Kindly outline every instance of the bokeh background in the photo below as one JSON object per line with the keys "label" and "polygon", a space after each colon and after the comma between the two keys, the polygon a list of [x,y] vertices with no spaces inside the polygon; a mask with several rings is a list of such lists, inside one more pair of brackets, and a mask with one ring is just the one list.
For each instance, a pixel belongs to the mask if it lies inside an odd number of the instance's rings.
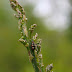
{"label": "bokeh background", "polygon": [[[53,63],[54,66],[53,71],[56,72],[72,72],[72,0],[18,0],[20,4],[24,7],[26,14],[26,15],[28,19],[27,24],[28,28],[29,28],[31,24],[37,24],[37,28],[35,30],[34,35],[37,32],[39,35],[39,37],[37,37],[42,39],[42,53],[43,55],[44,69],[48,64]],[[18,40],[20,37],[20,33],[18,29],[18,23],[17,25],[18,20],[12,15],[15,13],[11,8],[8,0],[0,0],[0,72],[34,72],[34,70],[31,63],[30,64],[28,54],[26,49]]]}

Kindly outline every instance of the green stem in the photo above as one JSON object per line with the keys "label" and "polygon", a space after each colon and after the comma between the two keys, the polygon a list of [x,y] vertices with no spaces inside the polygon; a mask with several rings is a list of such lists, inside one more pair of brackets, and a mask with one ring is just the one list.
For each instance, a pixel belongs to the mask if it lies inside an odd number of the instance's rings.
{"label": "green stem", "polygon": [[36,58],[34,50],[33,51],[31,45],[32,41],[30,41],[30,48],[29,46],[30,50],[31,54],[32,54],[33,58],[31,61],[34,69],[35,71],[36,72],[44,72],[43,70],[43,66],[42,68],[39,62],[37,62],[37,58]]}
{"label": "green stem", "polygon": [[34,57],[32,60],[32,63],[33,67],[35,70],[35,72],[41,72],[38,67],[37,64],[37,62],[35,56]]}
{"label": "green stem", "polygon": [[33,60],[32,58],[32,63],[33,67],[35,70],[35,72],[44,72],[44,71],[42,66],[41,68],[37,62],[35,55],[34,56]]}

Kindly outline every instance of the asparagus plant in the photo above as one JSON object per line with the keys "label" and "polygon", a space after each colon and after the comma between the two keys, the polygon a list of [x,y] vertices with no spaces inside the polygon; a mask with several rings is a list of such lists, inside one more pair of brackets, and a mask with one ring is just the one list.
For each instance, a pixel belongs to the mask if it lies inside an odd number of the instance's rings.
{"label": "asparagus plant", "polygon": [[[13,10],[17,12],[17,15],[15,14],[14,15],[18,19],[19,29],[21,33],[21,38],[19,40],[26,47],[29,55],[29,59],[33,66],[33,67],[34,68],[35,72],[45,72],[43,68],[45,66],[43,64],[42,54],[41,54],[41,39],[39,39],[37,40],[38,34],[36,33],[36,35],[32,37],[32,34],[34,32],[34,30],[37,25],[36,24],[31,25],[31,27],[29,28],[29,30],[27,30],[27,26],[26,27],[27,19],[25,14],[25,12],[22,6],[18,2],[17,0],[9,0],[10,1],[10,4]],[[53,68],[53,64],[51,64],[46,67],[46,72],[51,72],[52,69]],[[37,41],[36,40],[37,40]]]}

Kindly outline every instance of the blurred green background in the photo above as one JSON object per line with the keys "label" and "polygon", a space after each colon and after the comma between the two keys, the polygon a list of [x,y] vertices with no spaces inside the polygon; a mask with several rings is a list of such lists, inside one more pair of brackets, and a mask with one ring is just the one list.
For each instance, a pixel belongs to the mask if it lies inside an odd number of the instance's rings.
{"label": "blurred green background", "polygon": [[[53,63],[54,66],[53,71],[56,72],[72,72],[72,10],[70,13],[68,17],[69,17],[68,19],[69,23],[66,25],[68,26],[65,30],[61,31],[55,30],[51,30],[45,27],[43,20],[43,18],[36,17],[33,13],[34,6],[30,4],[26,4],[25,6],[24,4],[24,10],[25,8],[26,15],[28,19],[27,24],[27,25],[29,29],[30,25],[35,23],[37,24],[37,28],[35,30],[34,35],[37,32],[39,35],[39,37],[37,37],[42,39],[42,53],[43,55],[44,69],[48,64]],[[15,13],[11,8],[8,0],[0,0],[0,72],[34,72],[34,70],[31,63],[30,64],[29,59],[27,51],[25,47],[19,42],[18,43],[18,39],[20,38],[20,33],[18,29],[18,23],[17,25],[18,20],[13,16],[13,13]],[[71,1],[70,3],[72,3]]]}

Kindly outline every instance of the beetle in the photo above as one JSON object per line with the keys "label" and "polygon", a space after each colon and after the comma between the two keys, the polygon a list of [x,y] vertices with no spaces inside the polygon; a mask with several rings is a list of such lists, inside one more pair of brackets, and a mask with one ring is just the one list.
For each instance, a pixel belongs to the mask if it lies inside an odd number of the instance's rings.
{"label": "beetle", "polygon": [[35,50],[35,46],[34,41],[32,41],[31,46],[32,50]]}

